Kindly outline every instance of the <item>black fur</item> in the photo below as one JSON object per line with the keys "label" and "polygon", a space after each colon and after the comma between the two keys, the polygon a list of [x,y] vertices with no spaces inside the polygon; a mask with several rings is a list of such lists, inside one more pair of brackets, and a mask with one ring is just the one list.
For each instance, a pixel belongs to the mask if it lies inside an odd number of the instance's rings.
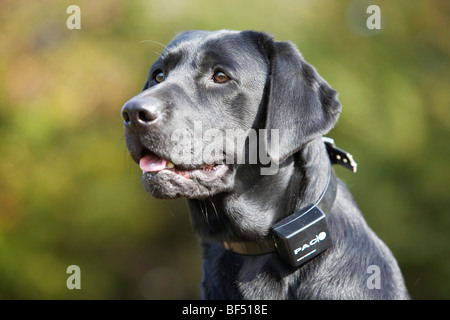
{"label": "black fur", "polygon": [[[203,244],[204,256],[203,298],[210,299],[407,299],[408,295],[397,262],[387,247],[368,227],[345,185],[339,181],[336,199],[327,219],[334,245],[324,253],[299,268],[293,268],[282,262],[276,253],[254,256],[239,255],[223,248],[222,241],[260,241],[270,236],[269,230],[272,225],[318,198],[327,180],[329,159],[321,138],[336,124],[341,108],[336,93],[303,58],[291,42],[275,42],[268,34],[250,31],[239,32],[222,30],[216,32],[192,31],[181,34],[170,43],[152,67],[143,91],[124,105],[123,111],[127,147],[136,162],[150,152],[160,158],[172,161],[172,150],[177,147],[191,155],[196,154],[195,145],[201,144],[204,151],[206,138],[195,134],[195,122],[201,121],[203,131],[213,129],[225,135],[227,128],[246,134],[251,130],[267,129],[267,139],[259,134],[257,138],[264,143],[255,148],[247,136],[246,148],[217,154],[208,162],[181,161],[176,164],[178,174],[167,170],[143,173],[143,182],[147,192],[158,198],[187,198],[193,228]],[[263,148],[277,166],[276,174],[262,175],[260,169],[265,166],[259,158],[256,164],[249,164],[250,153]],[[370,288],[367,284],[371,264],[380,268],[381,289]],[[186,128],[184,132],[190,139],[173,141],[173,131],[179,128]],[[218,71],[226,73],[231,79],[224,83],[214,82],[214,73]],[[206,171],[201,165],[216,163],[215,171]],[[154,75],[163,71],[165,81],[157,83]],[[279,130],[278,141],[271,133],[270,128]],[[189,179],[179,175],[182,171],[191,173]],[[278,142],[280,148],[269,147]],[[245,163],[237,163],[237,159],[245,159]],[[233,164],[225,163],[229,159],[235,160]]]}

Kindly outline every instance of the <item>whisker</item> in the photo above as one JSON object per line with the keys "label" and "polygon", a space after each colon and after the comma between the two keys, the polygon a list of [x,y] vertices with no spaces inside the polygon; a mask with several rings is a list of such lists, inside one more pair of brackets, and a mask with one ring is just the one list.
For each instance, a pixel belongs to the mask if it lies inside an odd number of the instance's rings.
{"label": "whisker", "polygon": [[215,213],[215,215],[219,221],[219,218],[217,210],[212,200],[210,198],[210,201]]}
{"label": "whisker", "polygon": [[[200,206],[201,211],[208,225],[210,225],[209,220],[208,214],[207,212],[207,208],[206,204],[204,200],[199,200]],[[205,210],[203,210],[203,205],[201,204],[204,204],[205,208]]]}
{"label": "whisker", "polygon": [[167,49],[167,47],[163,44],[160,42],[152,40],[141,40],[140,43],[148,43],[146,42],[154,43],[160,45],[165,49]]}

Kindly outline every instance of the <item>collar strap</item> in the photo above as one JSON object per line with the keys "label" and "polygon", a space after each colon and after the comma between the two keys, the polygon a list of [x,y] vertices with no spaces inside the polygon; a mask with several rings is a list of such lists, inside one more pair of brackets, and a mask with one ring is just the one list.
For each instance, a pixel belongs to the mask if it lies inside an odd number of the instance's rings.
{"label": "collar strap", "polygon": [[329,156],[331,164],[337,164],[342,166],[348,169],[354,173],[356,173],[357,169],[357,163],[353,159],[351,154],[337,147],[333,139],[328,137],[321,137],[326,147],[327,152]]}
{"label": "collar strap", "polygon": [[[300,262],[304,257],[298,259],[290,252],[284,248],[285,244],[289,247],[290,236],[295,238],[300,229],[310,227],[313,223],[325,224],[324,228],[328,231],[326,224],[325,214],[330,212],[335,200],[337,189],[337,179],[330,164],[327,183],[323,191],[315,203],[307,206],[303,208],[279,222],[271,228],[272,236],[260,241],[224,241],[223,244],[226,249],[242,255],[260,255],[272,253],[277,251],[284,260],[295,266],[307,261],[319,254],[312,255],[316,249],[305,255],[311,255],[307,260]],[[350,154],[336,147],[332,138],[323,138],[329,156],[331,164],[340,164],[356,173],[356,164]],[[331,245],[331,241],[330,237],[322,239],[324,232],[318,234],[316,239],[312,239],[309,243],[316,243],[321,242],[324,244],[328,241],[328,245],[324,250]],[[293,249],[295,255],[303,250],[299,247]],[[284,236],[287,231],[290,235]]]}

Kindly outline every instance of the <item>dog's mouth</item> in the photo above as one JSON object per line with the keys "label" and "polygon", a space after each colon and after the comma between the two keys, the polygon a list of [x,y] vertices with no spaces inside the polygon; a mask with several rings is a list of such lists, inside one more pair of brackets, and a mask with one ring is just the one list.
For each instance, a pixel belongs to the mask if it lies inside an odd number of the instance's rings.
{"label": "dog's mouth", "polygon": [[[174,173],[186,179],[190,179],[194,177],[200,178],[208,176],[213,176],[216,171],[223,165],[214,163],[210,164],[203,164],[199,166],[191,168],[187,168],[175,165],[174,163],[169,160],[160,157],[153,153],[149,152],[145,152],[145,154],[140,158],[139,163],[140,168],[144,174],[147,173],[157,173],[163,171],[169,171]],[[200,173],[203,176],[199,176]]]}
{"label": "dog's mouth", "polygon": [[143,173],[142,178],[144,186],[148,193],[158,198],[167,198],[171,199],[181,197],[201,199],[229,190],[233,184],[232,176],[233,170],[227,165],[219,161],[209,164],[204,163],[199,165],[189,164],[175,164],[169,159],[159,155],[146,149],[137,160]]}

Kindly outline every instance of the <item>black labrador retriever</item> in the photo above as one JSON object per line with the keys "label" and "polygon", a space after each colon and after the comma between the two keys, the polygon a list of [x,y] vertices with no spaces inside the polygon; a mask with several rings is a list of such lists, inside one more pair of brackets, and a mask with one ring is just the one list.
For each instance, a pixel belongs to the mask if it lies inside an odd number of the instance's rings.
{"label": "black labrador retriever", "polygon": [[147,192],[155,197],[168,199],[187,197],[192,227],[201,240],[204,251],[202,297],[207,299],[409,299],[400,269],[390,251],[368,226],[345,185],[335,177],[331,163],[353,164],[351,159],[331,142],[322,138],[335,124],[341,109],[337,94],[303,57],[292,43],[274,41],[271,36],[256,31],[212,31],[191,31],[180,34],[167,46],[152,67],[142,92],[127,102],[122,109],[126,143],[131,155],[143,171],[142,180]]}

